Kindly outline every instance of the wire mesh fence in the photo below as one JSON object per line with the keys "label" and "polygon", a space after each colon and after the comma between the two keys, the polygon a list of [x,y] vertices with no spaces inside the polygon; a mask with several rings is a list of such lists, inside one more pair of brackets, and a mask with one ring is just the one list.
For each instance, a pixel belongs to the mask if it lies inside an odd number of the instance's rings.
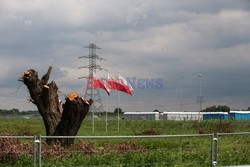
{"label": "wire mesh fence", "polygon": [[[241,133],[225,133],[174,135],[161,135],[105,136],[24,136],[0,136],[0,166],[209,166],[242,165],[250,164],[250,132],[243,132]],[[57,141],[61,139],[73,139],[75,140],[74,144],[66,147],[63,146]],[[46,142],[46,139],[55,139],[49,146]]]}
{"label": "wire mesh fence", "polygon": [[[63,161],[58,162],[58,166],[70,166],[72,162],[74,166],[155,166],[164,165],[171,166],[175,165],[188,164],[192,166],[196,166],[202,163],[205,166],[210,166],[211,160],[211,134],[205,134],[201,135],[166,135],[144,136],[80,136],[76,137],[75,144],[67,148],[63,148],[57,145],[46,148],[47,146],[43,141],[43,144],[41,153],[41,164],[46,166],[56,159],[50,160],[52,154],[56,155],[55,158],[59,159],[63,156]],[[42,141],[48,138],[67,138],[62,136],[54,137],[50,137],[42,136]]]}
{"label": "wire mesh fence", "polygon": [[36,164],[36,157],[37,152],[36,147],[36,136],[0,136],[0,166],[8,164],[18,164],[18,160],[21,159],[25,159],[26,163],[25,164],[29,166],[35,166]]}
{"label": "wire mesh fence", "polygon": [[217,153],[215,158],[217,161],[219,166],[225,165],[229,166],[230,165],[250,165],[250,132],[244,132],[240,133],[217,133],[218,139]]}

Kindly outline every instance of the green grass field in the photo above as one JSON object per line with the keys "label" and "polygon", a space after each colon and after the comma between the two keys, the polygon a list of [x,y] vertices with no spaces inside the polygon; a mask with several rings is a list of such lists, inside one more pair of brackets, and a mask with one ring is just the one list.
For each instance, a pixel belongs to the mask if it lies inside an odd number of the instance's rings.
{"label": "green grass field", "polygon": [[[211,166],[211,137],[193,137],[191,138],[176,138],[154,139],[105,139],[83,140],[76,140],[76,145],[71,148],[52,147],[46,145],[46,150],[50,150],[43,153],[43,166],[132,166]],[[191,134],[221,132],[250,132],[250,121],[201,121],[201,123],[194,121],[128,121],[120,120],[120,127],[119,132],[117,126],[117,120],[113,119],[108,121],[108,131],[106,131],[104,119],[95,120],[95,132],[92,131],[92,123],[91,118],[87,118],[83,123],[78,133],[78,136],[84,136],[103,135],[107,136],[112,135],[144,135],[157,134],[161,135],[166,134]],[[240,165],[250,164],[250,135],[243,135],[241,136],[221,136],[218,141],[219,151],[218,159],[219,161],[218,165]],[[16,135],[45,135],[45,131],[42,120],[37,118],[30,119],[18,118],[0,118],[0,133],[3,134],[7,132]],[[0,166],[32,166],[32,155],[23,154],[14,163],[2,163]],[[53,157],[49,154],[52,149]],[[55,153],[55,148],[58,153]]]}

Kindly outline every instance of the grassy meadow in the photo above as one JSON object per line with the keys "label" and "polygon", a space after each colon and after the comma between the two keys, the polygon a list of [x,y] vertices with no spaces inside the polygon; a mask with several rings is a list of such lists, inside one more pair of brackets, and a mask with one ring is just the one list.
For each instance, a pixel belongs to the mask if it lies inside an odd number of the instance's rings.
{"label": "grassy meadow", "polygon": [[[211,137],[187,137],[185,138],[169,138],[147,139],[108,139],[76,140],[75,145],[69,148],[64,148],[57,144],[53,146],[49,146],[44,143],[42,161],[43,166],[133,166],[211,166]],[[105,119],[95,119],[95,132],[92,131],[92,121],[90,116],[83,123],[78,133],[79,136],[128,135],[161,135],[166,134],[170,135],[179,134],[204,134],[216,132],[250,132],[250,121],[228,121],[212,120],[199,122],[195,121],[130,121],[120,120],[119,132],[117,126],[118,121],[111,117],[108,121],[108,128],[107,132]],[[218,158],[218,165],[241,165],[250,164],[250,135],[241,135],[239,136],[220,136],[218,140],[219,151]],[[43,119],[37,118],[26,119],[22,118],[0,118],[0,134],[25,135],[31,136],[36,135],[45,135],[45,131],[42,120]],[[13,162],[7,162],[1,161],[1,153],[0,156],[0,166],[32,166],[32,156],[24,153],[19,155]]]}

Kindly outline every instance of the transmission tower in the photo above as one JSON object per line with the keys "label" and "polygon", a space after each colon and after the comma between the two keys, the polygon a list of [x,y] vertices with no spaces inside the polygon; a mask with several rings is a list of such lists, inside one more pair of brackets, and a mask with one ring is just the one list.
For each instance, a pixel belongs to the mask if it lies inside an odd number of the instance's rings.
{"label": "transmission tower", "polygon": [[[93,87],[93,81],[94,73],[96,73],[96,70],[106,70],[103,68],[101,68],[101,66],[96,64],[96,60],[106,60],[102,58],[101,58],[97,55],[96,54],[96,49],[101,49],[100,47],[96,46],[97,45],[93,43],[86,46],[83,48],[89,48],[89,55],[87,56],[83,56],[79,57],[79,59],[84,58],[88,58],[89,60],[89,65],[85,66],[79,67],[79,69],[84,68],[88,68],[89,70],[89,75],[87,76],[80,77],[79,79],[85,78],[89,78],[89,82],[87,82],[86,90],[85,93],[84,97],[88,99],[92,99],[94,101],[92,105],[91,104],[90,112],[92,112],[93,120],[94,118],[94,112],[104,112],[104,111],[101,98],[99,91],[99,89],[92,89]],[[94,129],[94,126],[93,127]]]}

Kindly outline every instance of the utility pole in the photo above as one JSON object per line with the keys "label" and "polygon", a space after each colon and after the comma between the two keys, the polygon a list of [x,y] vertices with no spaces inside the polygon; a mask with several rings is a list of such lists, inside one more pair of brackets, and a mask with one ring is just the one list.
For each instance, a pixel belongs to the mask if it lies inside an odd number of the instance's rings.
{"label": "utility pole", "polygon": [[93,101],[93,103],[90,108],[90,112],[92,112],[92,129],[94,133],[94,120],[95,112],[104,112],[104,111],[101,98],[100,96],[99,89],[93,89],[94,73],[96,73],[96,70],[106,70],[100,66],[96,64],[96,60],[107,60],[96,55],[96,49],[102,49],[93,43],[92,43],[87,46],[84,46],[84,48],[88,48],[89,50],[89,55],[87,56],[83,56],[79,57],[79,59],[84,58],[88,58],[89,60],[89,65],[85,66],[79,67],[79,69],[84,68],[88,68],[89,70],[89,75],[87,76],[79,77],[79,79],[86,78],[87,78],[87,84],[85,93],[84,97],[87,99],[92,99]]}
{"label": "utility pole", "polygon": [[181,83],[179,84],[180,88],[180,112],[183,112],[183,93],[182,84]]}

